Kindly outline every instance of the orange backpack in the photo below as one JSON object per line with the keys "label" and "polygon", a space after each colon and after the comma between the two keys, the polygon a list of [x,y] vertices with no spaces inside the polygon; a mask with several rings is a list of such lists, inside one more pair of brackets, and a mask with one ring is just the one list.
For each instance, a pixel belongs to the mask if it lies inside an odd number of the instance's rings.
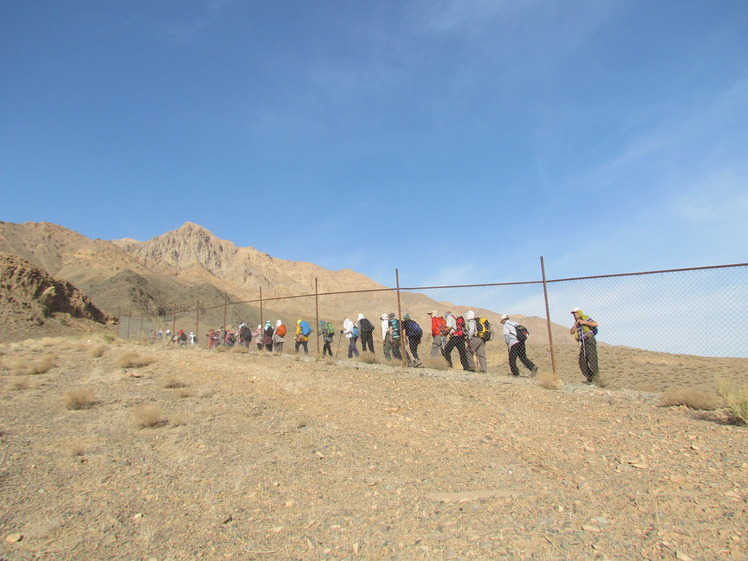
{"label": "orange backpack", "polygon": [[286,335],[287,329],[286,331],[286,326],[283,324],[279,325],[276,330],[276,334],[280,337],[284,337]]}

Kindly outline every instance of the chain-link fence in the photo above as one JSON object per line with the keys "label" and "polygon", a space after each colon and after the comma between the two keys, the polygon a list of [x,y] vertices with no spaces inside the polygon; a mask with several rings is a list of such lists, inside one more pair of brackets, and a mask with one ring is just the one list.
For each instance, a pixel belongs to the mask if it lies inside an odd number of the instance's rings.
{"label": "chain-link fence", "polygon": [[[554,353],[569,354],[576,345],[568,330],[573,323],[571,309],[579,307],[601,325],[598,339],[602,344],[679,355],[748,358],[748,337],[745,325],[748,318],[748,264],[732,265],[587,277],[473,285],[424,287],[400,287],[372,290],[317,293],[280,297],[259,295],[256,299],[239,302],[226,300],[222,305],[204,307],[197,303],[174,308],[171,315],[152,317],[130,312],[120,315],[119,337],[148,339],[155,342],[179,330],[194,333],[196,344],[207,347],[207,330],[221,328],[236,331],[242,321],[254,328],[268,321],[274,323],[282,317],[292,336],[297,319],[305,318],[316,330],[309,343],[310,353],[321,353],[322,343],[317,344],[318,321],[331,321],[339,332],[345,316],[354,320],[361,312],[379,328],[381,313],[410,314],[424,329],[424,346],[430,343],[430,310],[442,315],[448,310],[461,315],[470,309],[489,318],[497,333],[495,365],[505,363],[499,315],[506,313],[530,329],[529,346],[539,352],[546,345],[550,358],[544,366],[550,367]],[[381,349],[381,333],[375,330],[374,339]]]}

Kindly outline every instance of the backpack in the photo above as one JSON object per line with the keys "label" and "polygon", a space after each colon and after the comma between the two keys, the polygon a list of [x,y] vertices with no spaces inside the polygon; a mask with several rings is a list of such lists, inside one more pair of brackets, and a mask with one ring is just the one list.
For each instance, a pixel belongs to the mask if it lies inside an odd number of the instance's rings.
{"label": "backpack", "polygon": [[405,333],[410,337],[418,337],[422,335],[422,330],[418,323],[411,319],[407,319],[403,321]]}
{"label": "backpack", "polygon": [[463,316],[458,316],[455,318],[456,322],[456,326],[451,335],[461,337],[465,337],[465,328],[464,330],[465,322]]}
{"label": "backpack", "polygon": [[389,322],[391,329],[391,335],[392,339],[400,339],[400,321],[396,318],[391,318]]}
{"label": "backpack", "polygon": [[441,316],[436,319],[437,324],[437,328],[440,335],[446,335],[446,320],[442,317]]}
{"label": "backpack", "polygon": [[526,341],[529,337],[529,331],[523,326],[519,324],[515,326],[516,334],[518,341],[522,342]]}
{"label": "backpack", "polygon": [[241,328],[240,333],[240,338],[244,340],[245,341],[251,341],[252,339],[252,333],[250,329],[246,326],[245,326]]}
{"label": "backpack", "polygon": [[359,335],[359,331],[358,327],[354,324],[352,329],[351,332],[351,336],[354,337],[358,337]]}
{"label": "backpack", "polygon": [[276,335],[280,337],[284,337],[285,336],[287,332],[286,327],[284,324],[279,325],[276,330]]}
{"label": "backpack", "polygon": [[374,327],[370,321],[366,318],[362,318],[360,321],[361,332],[365,333],[369,333],[373,332],[374,328]]}
{"label": "backpack", "polygon": [[479,317],[481,318],[476,318],[476,336],[483,340],[483,341],[487,342],[493,339],[493,332],[492,327],[488,319],[484,317]]}
{"label": "backpack", "polygon": [[325,322],[323,328],[323,334],[329,337],[333,337],[335,332],[334,326],[329,322]]}
{"label": "backpack", "polygon": [[309,325],[306,321],[302,320],[300,323],[301,330],[301,334],[306,337],[306,336],[310,335],[312,331],[310,326]]}

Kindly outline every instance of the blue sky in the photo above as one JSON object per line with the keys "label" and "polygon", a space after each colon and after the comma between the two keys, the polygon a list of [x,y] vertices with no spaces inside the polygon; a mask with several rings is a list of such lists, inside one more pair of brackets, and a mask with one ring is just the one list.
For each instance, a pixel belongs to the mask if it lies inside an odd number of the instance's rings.
{"label": "blue sky", "polygon": [[0,2],[0,177],[3,199],[0,221],[50,221],[94,238],[146,240],[191,221],[240,246],[252,246],[280,258],[312,262],[331,269],[351,268],[391,287],[396,267],[405,286],[537,280],[541,254],[550,278],[748,262],[748,3],[744,1],[528,0],[316,2],[213,0],[44,1]]}

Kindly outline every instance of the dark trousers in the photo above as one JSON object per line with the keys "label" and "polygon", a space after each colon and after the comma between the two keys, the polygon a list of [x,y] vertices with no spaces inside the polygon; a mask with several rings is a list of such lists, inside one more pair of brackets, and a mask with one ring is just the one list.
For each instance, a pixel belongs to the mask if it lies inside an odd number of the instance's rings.
{"label": "dark trousers", "polygon": [[527,368],[532,371],[535,369],[535,365],[528,358],[526,355],[526,348],[524,340],[512,345],[509,349],[509,364],[512,375],[519,376],[519,371],[516,362],[518,357],[523,365]]}
{"label": "dark trousers", "polygon": [[471,370],[467,357],[466,342],[464,337],[460,336],[450,336],[443,350],[443,354],[450,367],[454,366],[451,359],[451,353],[454,348],[457,348],[463,370]]}
{"label": "dark trousers", "polygon": [[582,340],[580,344],[579,359],[579,367],[588,382],[592,382],[596,379],[599,373],[598,356],[597,352],[596,339],[593,337],[589,337]]}
{"label": "dark trousers", "polygon": [[373,332],[369,332],[361,331],[360,340],[361,338],[362,351],[365,352],[367,351],[367,345],[370,352],[374,353],[373,340]]}
{"label": "dark trousers", "polygon": [[349,339],[348,358],[353,358],[353,356],[359,357],[359,352],[357,348],[357,344],[358,336],[351,336]]}
{"label": "dark trousers", "polygon": [[419,345],[421,341],[421,337],[419,335],[418,337],[408,336],[408,342],[411,353],[414,359],[418,361],[419,359],[417,351]]}
{"label": "dark trousers", "polygon": [[299,351],[300,345],[304,350],[304,354],[308,354],[308,340],[304,340],[300,341],[296,341],[295,344],[295,350],[297,354]]}

